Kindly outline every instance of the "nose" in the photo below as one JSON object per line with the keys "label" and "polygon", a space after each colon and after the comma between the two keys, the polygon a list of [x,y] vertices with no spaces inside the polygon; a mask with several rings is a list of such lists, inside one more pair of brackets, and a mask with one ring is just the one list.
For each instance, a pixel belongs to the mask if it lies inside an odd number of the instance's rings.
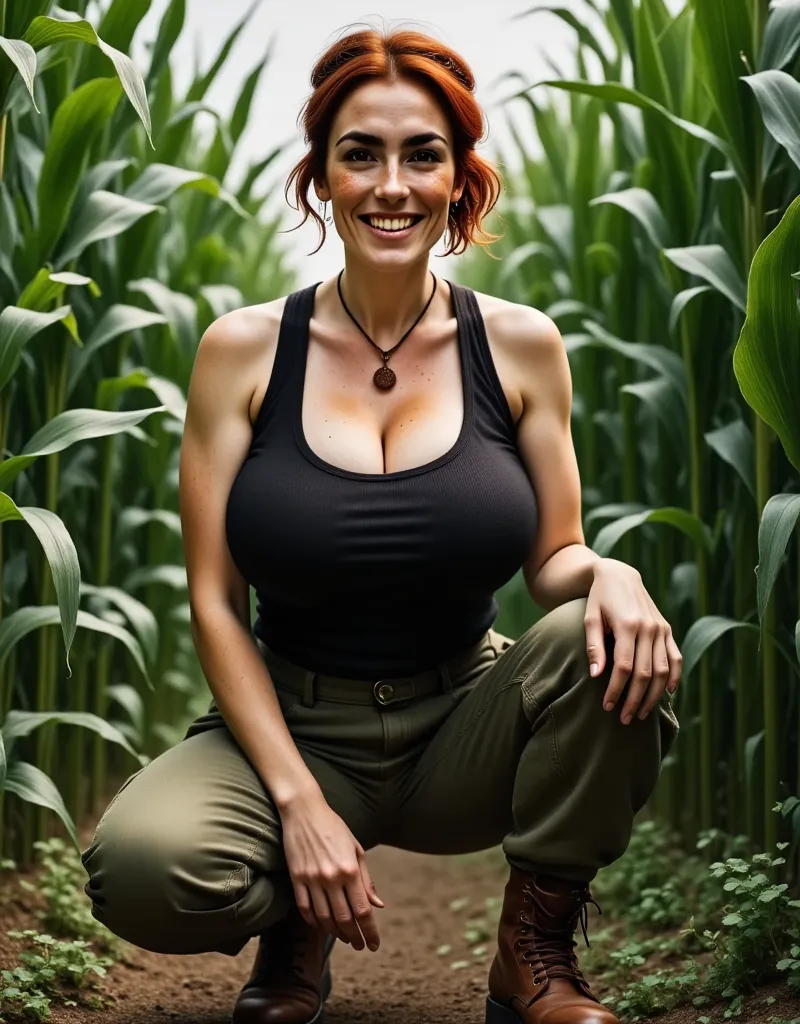
{"label": "nose", "polygon": [[376,186],[375,193],[377,198],[382,198],[387,200],[394,201],[408,197],[409,191],[408,186],[403,183],[398,164],[394,161],[388,161],[386,167],[386,171],[380,184]]}

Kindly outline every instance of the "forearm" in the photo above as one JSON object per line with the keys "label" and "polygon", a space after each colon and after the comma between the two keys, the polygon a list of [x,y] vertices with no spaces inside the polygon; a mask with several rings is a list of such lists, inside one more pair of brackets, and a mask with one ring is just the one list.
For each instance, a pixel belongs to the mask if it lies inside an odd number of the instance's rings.
{"label": "forearm", "polygon": [[203,615],[192,619],[192,635],[201,666],[218,708],[231,732],[246,754],[280,811],[297,801],[322,794],[318,784],[304,762],[286,725],[269,671],[248,629],[232,610],[223,607],[205,611]]}
{"label": "forearm", "polygon": [[576,598],[588,596],[598,565],[605,560],[585,545],[575,543],[562,548],[553,554],[541,567],[533,580],[528,581],[528,587],[533,600],[547,611]]}

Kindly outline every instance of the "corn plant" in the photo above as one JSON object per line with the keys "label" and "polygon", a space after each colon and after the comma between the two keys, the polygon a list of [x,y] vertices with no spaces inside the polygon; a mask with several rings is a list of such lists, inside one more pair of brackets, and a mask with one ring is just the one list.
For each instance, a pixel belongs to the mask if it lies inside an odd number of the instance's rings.
{"label": "corn plant", "polygon": [[[661,0],[611,0],[607,6],[585,0],[580,15],[553,2],[520,13],[520,28],[545,12],[568,23],[575,32],[578,78],[554,66],[550,77],[532,84],[520,69],[508,73],[508,102],[523,106],[539,146],[533,149],[514,133],[523,170],[508,177],[498,262],[472,257],[461,276],[475,288],[541,307],[560,325],[574,383],[573,433],[581,467],[587,542],[600,553],[636,564],[657,604],[672,623],[684,656],[683,681],[675,702],[683,732],[666,761],[655,803],[686,837],[718,823],[774,848],[781,822],[772,812],[776,799],[800,788],[800,658],[799,431],[800,360],[797,279],[800,268],[800,154],[798,54],[800,47],[800,3],[788,0],[768,6],[765,0],[690,0],[674,15]],[[787,821],[798,848],[800,814]]]}
{"label": "corn plant", "polygon": [[[0,545],[0,837],[4,823],[23,860],[57,814],[77,846],[76,820],[107,798],[111,773],[126,774],[160,751],[182,717],[189,717],[208,692],[191,645],[177,506],[177,465],[188,381],[198,339],[209,322],[231,309],[289,291],[294,279],[275,243],[280,221],[259,216],[271,191],[258,188],[283,143],[252,163],[233,190],[225,182],[270,54],[248,75],[229,118],[208,107],[205,97],[252,13],[235,25],[207,72],[198,72],[184,97],[175,97],[169,59],[185,23],[185,0],[171,0],[149,53],[149,67],[140,71],[126,54],[151,0],[112,0],[102,7],[96,28],[87,18],[86,0],[58,6],[36,0],[0,0]],[[199,130],[200,114],[214,118],[211,137]],[[3,808],[3,790],[24,802]],[[108,749],[124,751],[126,760],[108,761]],[[57,724],[74,726],[62,739]]]}

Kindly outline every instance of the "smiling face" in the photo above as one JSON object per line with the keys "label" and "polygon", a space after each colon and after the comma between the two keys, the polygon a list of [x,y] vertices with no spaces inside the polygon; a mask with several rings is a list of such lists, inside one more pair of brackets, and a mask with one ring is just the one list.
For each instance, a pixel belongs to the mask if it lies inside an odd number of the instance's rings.
{"label": "smiling face", "polygon": [[405,263],[430,251],[446,230],[451,203],[460,199],[451,130],[443,109],[427,89],[410,79],[369,81],[353,90],[336,113],[330,132],[325,166],[326,180],[315,185],[319,200],[330,200],[336,229],[346,248],[354,249],[365,262]]}

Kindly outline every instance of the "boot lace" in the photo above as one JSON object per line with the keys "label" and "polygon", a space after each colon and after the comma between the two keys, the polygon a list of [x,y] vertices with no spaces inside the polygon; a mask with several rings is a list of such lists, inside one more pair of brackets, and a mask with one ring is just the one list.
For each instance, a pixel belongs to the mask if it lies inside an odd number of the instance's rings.
{"label": "boot lace", "polygon": [[549,927],[541,921],[555,916],[543,904],[533,886],[529,883],[523,888],[523,902],[535,905],[538,918],[534,923],[521,910],[519,917],[521,935],[515,940],[515,945],[521,952],[521,957],[530,967],[534,975],[534,985],[543,984],[548,978],[561,977],[578,981],[588,994],[588,986],[579,967],[575,951],[576,943],[573,937],[576,918],[580,919],[586,945],[590,946],[587,933],[588,915],[588,903],[593,904],[601,915],[602,911],[586,887],[573,889],[572,893],[576,900],[576,907],[564,924],[561,920],[556,927]]}

